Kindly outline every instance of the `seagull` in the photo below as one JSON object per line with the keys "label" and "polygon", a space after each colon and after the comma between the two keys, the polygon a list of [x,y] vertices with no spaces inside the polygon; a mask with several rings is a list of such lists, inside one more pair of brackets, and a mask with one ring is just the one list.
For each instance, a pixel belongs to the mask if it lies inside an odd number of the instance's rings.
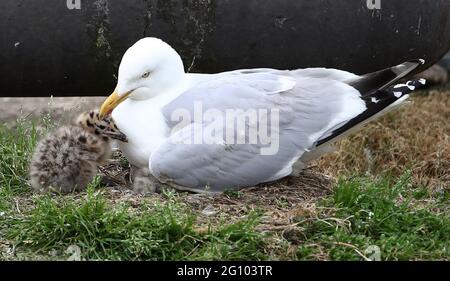
{"label": "seagull", "polygon": [[212,74],[186,73],[181,57],[170,45],[159,39],[148,37],[138,41],[126,51],[119,66],[117,86],[112,94],[105,100],[100,109],[100,118],[111,114],[121,132],[127,136],[129,142],[120,144],[121,150],[132,165],[150,171],[149,177],[178,189],[196,192],[218,192],[270,182],[291,175],[296,176],[311,161],[332,150],[334,142],[359,129],[368,122],[394,109],[406,100],[411,92],[425,84],[425,80],[420,79],[401,84],[395,84],[425,62],[421,59],[412,60],[392,67],[362,76],[336,69],[312,68],[289,70],[280,70],[268,68],[243,69]]}

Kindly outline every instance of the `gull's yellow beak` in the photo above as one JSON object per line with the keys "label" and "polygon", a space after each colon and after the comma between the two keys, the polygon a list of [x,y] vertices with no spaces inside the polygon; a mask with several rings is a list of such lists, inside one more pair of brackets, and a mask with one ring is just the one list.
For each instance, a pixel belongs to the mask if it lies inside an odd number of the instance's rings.
{"label": "gull's yellow beak", "polygon": [[132,91],[130,91],[120,96],[119,96],[117,92],[117,87],[112,94],[104,101],[100,109],[99,114],[100,119],[102,119],[107,115],[111,113],[115,107],[116,107],[121,103],[128,98]]}

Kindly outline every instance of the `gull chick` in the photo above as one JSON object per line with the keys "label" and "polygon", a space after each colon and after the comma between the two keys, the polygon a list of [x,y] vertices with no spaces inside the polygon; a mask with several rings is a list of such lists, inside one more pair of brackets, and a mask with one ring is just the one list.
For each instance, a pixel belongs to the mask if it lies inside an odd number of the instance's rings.
{"label": "gull chick", "polygon": [[83,113],[76,118],[71,125],[62,127],[51,133],[41,140],[38,144],[32,157],[30,165],[30,183],[33,190],[38,191],[54,191],[62,193],[84,190],[96,174],[98,166],[107,160],[111,155],[111,139],[116,139],[123,142],[127,142],[127,138],[117,127],[112,118],[105,118],[101,120],[97,111],[89,111]]}

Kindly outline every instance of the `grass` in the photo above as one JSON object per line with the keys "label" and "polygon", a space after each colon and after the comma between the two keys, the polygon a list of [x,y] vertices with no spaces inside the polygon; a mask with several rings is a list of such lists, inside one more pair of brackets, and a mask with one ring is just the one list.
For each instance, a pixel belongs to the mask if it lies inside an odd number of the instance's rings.
{"label": "grass", "polygon": [[[447,259],[450,255],[450,221],[448,215],[444,213],[448,203],[448,193],[444,197],[428,195],[422,188],[411,186],[411,173],[406,173],[396,181],[386,178],[378,179],[374,181],[367,178],[359,178],[348,180],[340,180],[331,196],[323,200],[319,205],[320,212],[312,217],[298,216],[296,220],[306,222],[301,224],[302,243],[298,248],[297,253],[298,259],[312,259],[322,255],[324,245],[331,260],[359,260],[363,259],[404,260],[417,259],[422,260]],[[418,207],[416,196],[422,200],[439,198],[438,201],[423,207]],[[376,257],[369,252],[372,247],[380,254]]]}
{"label": "grass", "polygon": [[[306,174],[299,180],[288,179],[240,191],[231,191],[219,196],[209,196],[167,192],[144,197],[125,191],[103,187],[98,177],[91,184],[87,191],[64,196],[32,194],[27,181],[28,160],[39,137],[54,127],[49,115],[36,123],[22,118],[12,128],[0,124],[0,247],[0,260],[64,260],[68,259],[97,260],[385,260],[448,260],[450,255],[449,166],[450,157],[448,139],[450,112],[448,93],[432,93],[414,98],[412,104],[371,124],[362,132],[342,141],[339,150],[317,162],[321,173]],[[331,178],[324,178],[323,173],[328,174]]]}
{"label": "grass", "polygon": [[251,215],[238,223],[200,231],[195,228],[196,217],[178,200],[174,194],[165,194],[165,203],[154,203],[146,202],[141,204],[136,208],[126,203],[117,204],[113,206],[92,184],[85,196],[75,201],[71,198],[54,198],[50,196],[36,197],[31,201],[34,207],[18,216],[13,216],[5,222],[9,226],[4,234],[6,238],[15,240],[17,245],[31,251],[36,255],[54,252],[56,257],[64,256],[65,251],[73,245],[80,249],[81,259],[94,260],[175,260],[224,259],[228,260],[243,259],[259,260],[264,259],[263,250],[263,234],[252,231],[257,223],[256,215]]}
{"label": "grass", "polygon": [[2,155],[0,162],[0,181],[1,185],[0,194],[3,196],[11,195],[26,191],[26,176],[28,167],[28,160],[36,143],[38,135],[35,123],[26,122],[20,119],[15,130],[7,130],[4,125],[0,125],[0,155]]}

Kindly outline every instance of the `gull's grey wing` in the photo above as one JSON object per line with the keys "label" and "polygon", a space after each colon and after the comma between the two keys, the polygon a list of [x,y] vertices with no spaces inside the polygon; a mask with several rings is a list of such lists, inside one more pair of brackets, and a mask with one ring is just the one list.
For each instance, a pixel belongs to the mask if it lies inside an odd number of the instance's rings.
{"label": "gull's grey wing", "polygon": [[[294,79],[272,72],[262,72],[234,75],[221,75],[211,81],[202,83],[184,93],[162,109],[168,125],[173,131],[170,138],[151,154],[149,167],[153,175],[163,181],[167,181],[194,191],[201,191],[206,188],[210,191],[219,192],[229,188],[249,186],[283,177],[291,173],[293,165],[303,153],[313,147],[317,141],[331,129],[361,113],[366,109],[358,91],[344,83],[336,80],[306,77]],[[278,136],[278,148],[268,153],[261,153],[275,146],[276,138],[271,139],[271,143],[264,142],[259,138],[252,143],[247,135],[243,144],[236,144],[238,132],[235,126],[231,131],[234,138],[227,140],[224,122],[214,123],[219,116],[226,116],[227,110],[243,110],[230,119],[234,124],[248,112],[254,110],[261,113],[262,119],[257,122],[244,121],[246,132],[265,124],[264,120],[271,120],[279,112],[279,128],[269,128],[269,135]],[[220,125],[213,142],[194,144],[195,135],[206,131],[213,124]],[[212,112],[211,116],[203,120],[195,120],[196,110],[200,104],[205,115]],[[180,123],[180,116],[187,120]],[[273,124],[277,123],[274,118]]]}
{"label": "gull's grey wing", "polygon": [[266,68],[256,68],[254,69],[243,69],[226,72],[221,73],[224,75],[238,75],[247,74],[270,73],[283,76],[290,77],[295,79],[310,78],[317,78],[334,80],[349,83],[360,79],[363,77],[346,71],[336,69],[326,68],[310,68],[291,70],[293,71],[286,70],[282,71],[274,69]]}

